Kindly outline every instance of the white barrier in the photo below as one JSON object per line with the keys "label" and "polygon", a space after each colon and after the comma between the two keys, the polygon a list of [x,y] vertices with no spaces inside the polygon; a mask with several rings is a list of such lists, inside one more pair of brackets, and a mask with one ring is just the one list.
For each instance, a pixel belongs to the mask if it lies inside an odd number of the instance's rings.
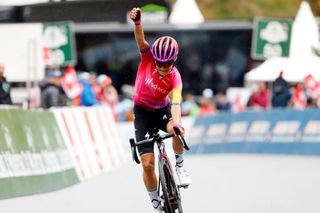
{"label": "white barrier", "polygon": [[110,107],[106,106],[100,106],[98,107],[79,107],[57,108],[52,110],[54,114],[63,137],[71,153],[76,166],[76,170],[80,180],[83,180],[102,173],[102,172],[109,171],[122,165],[126,162],[125,152],[122,146],[119,134],[116,129],[115,122]]}

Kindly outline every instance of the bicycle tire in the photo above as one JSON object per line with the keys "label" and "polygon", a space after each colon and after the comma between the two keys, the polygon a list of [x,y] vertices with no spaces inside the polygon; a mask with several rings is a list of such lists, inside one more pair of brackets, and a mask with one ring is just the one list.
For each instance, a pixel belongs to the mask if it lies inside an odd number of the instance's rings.
{"label": "bicycle tire", "polygon": [[175,182],[173,175],[170,168],[169,162],[168,162],[164,159],[160,159],[159,166],[159,177],[160,181],[159,184],[161,185],[161,189],[163,194],[164,202],[164,207],[165,213],[174,213],[178,212],[179,213],[183,213],[183,209],[182,208],[180,192],[178,187]]}

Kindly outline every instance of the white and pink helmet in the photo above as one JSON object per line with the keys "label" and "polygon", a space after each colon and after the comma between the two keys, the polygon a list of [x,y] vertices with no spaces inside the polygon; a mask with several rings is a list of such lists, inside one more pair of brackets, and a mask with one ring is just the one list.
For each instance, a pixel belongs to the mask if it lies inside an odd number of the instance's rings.
{"label": "white and pink helmet", "polygon": [[153,56],[156,61],[163,62],[167,62],[176,59],[177,56],[179,51],[179,47],[178,44],[175,39],[169,36],[163,36],[159,38],[153,43],[151,50]]}

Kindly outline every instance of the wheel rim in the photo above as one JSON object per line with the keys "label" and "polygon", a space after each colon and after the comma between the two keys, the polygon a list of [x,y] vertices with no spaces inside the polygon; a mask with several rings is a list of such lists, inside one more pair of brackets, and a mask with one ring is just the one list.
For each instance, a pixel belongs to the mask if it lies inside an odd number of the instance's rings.
{"label": "wheel rim", "polygon": [[172,213],[177,212],[182,213],[181,199],[178,187],[177,187],[173,178],[171,175],[168,165],[165,164],[167,163],[163,163],[159,166],[161,166],[160,171],[160,179],[162,187],[163,196],[165,201],[165,208],[167,213]]}

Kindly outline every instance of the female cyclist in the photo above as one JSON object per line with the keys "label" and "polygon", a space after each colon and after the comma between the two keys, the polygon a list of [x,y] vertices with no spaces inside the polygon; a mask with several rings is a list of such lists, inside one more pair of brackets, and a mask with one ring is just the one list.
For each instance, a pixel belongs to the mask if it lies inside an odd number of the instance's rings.
{"label": "female cyclist", "polygon": [[[141,18],[142,14],[140,8],[133,8],[130,12],[130,19],[135,23],[134,32],[136,42],[141,55],[141,62],[139,66],[135,83],[134,108],[134,116],[135,136],[137,141],[143,140],[149,137],[155,127],[164,131],[173,133],[173,126],[178,126],[183,133],[185,132],[181,124],[181,109],[180,105],[182,100],[182,80],[179,72],[173,63],[177,58],[179,48],[177,42],[172,37],[164,36],[157,39],[150,48],[149,43],[145,40],[143,28],[141,24]],[[155,212],[162,212],[161,202],[157,193],[157,179],[154,168],[155,164],[154,149],[154,144],[149,143],[139,147],[139,154],[141,159],[143,170],[143,179]],[[188,173],[183,167],[183,146],[175,136],[173,142],[173,149],[175,153],[176,163],[176,171],[179,179],[180,185],[187,186],[191,183],[191,179]],[[168,96],[171,92],[171,102]]]}

